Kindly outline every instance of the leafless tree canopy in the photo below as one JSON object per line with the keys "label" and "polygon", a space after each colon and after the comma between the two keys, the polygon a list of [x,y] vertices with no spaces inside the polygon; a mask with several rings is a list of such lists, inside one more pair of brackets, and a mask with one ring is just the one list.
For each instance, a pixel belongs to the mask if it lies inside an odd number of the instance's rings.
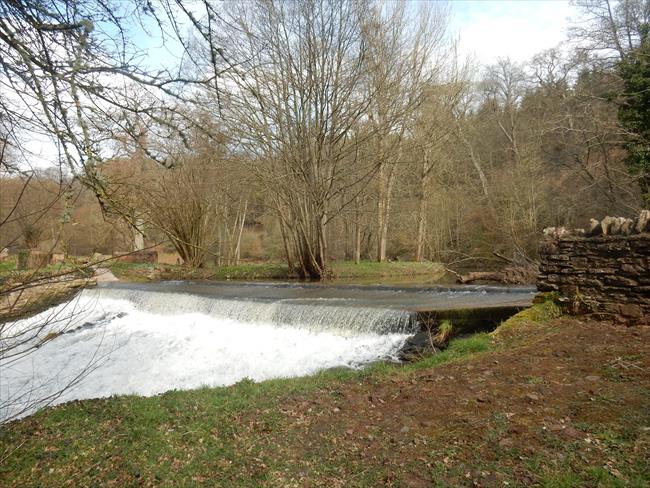
{"label": "leafless tree canopy", "polygon": [[[618,121],[616,98],[622,87],[614,64],[637,46],[649,18],[647,0],[576,1],[583,16],[572,29],[573,51],[550,49],[524,65],[502,57],[494,66],[478,67],[460,59],[448,32],[448,5],[372,1],[228,2],[160,0],[153,2],[46,2],[6,1],[0,7],[0,126],[3,176],[13,196],[26,201],[2,204],[3,224],[11,226],[11,241],[34,248],[53,232],[69,229],[81,184],[95,195],[105,212],[119,215],[122,221],[152,238],[170,240],[189,265],[203,265],[206,259],[237,261],[246,243],[257,250],[248,254],[266,259],[284,257],[297,276],[317,278],[325,276],[331,258],[384,260],[393,257],[454,260],[500,252],[536,255],[536,236],[544,225],[578,222],[588,214],[633,212],[640,204],[638,188],[623,162],[629,136]],[[58,188],[47,202],[32,198],[33,186],[44,179],[29,171],[34,134],[56,140],[58,172],[48,173],[46,187]],[[178,59],[164,65],[150,60],[145,46],[148,35],[166,44]],[[36,224],[59,219],[46,233]],[[193,201],[198,214],[195,219],[183,205]],[[151,167],[145,174],[124,168]],[[178,245],[197,250],[196,258]]]}

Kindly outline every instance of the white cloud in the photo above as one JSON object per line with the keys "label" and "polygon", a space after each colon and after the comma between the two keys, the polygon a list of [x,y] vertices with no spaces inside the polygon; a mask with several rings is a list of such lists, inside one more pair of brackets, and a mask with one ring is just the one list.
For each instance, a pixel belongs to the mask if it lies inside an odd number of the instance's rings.
{"label": "white cloud", "polygon": [[452,2],[452,29],[460,37],[460,50],[462,54],[472,56],[481,64],[490,64],[500,57],[510,57],[513,61],[524,62],[540,51],[553,47],[565,40],[570,17],[575,17],[576,10],[565,0],[511,1],[487,1],[463,0]]}

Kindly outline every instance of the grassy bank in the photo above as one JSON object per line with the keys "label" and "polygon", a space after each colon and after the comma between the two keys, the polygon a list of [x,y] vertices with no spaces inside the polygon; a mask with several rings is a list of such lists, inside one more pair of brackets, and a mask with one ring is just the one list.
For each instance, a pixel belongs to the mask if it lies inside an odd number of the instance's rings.
{"label": "grassy bank", "polygon": [[[364,370],[331,369],[309,377],[273,380],[257,383],[245,380],[230,387],[168,392],[159,396],[147,398],[127,396],[99,400],[77,401],[42,411],[28,418],[0,428],[0,486],[64,486],[72,479],[75,485],[91,484],[124,486],[142,482],[146,485],[192,486],[221,480],[220,486],[256,486],[270,481],[279,486],[297,474],[291,460],[272,459],[274,440],[270,433],[281,436],[297,449],[301,441],[299,434],[289,426],[307,415],[335,409],[346,389],[394,378],[402,380],[414,371],[462,359],[473,354],[483,353],[492,347],[488,334],[479,334],[471,337],[454,340],[444,352],[418,362],[402,366],[382,362]],[[298,401],[309,409],[301,413],[288,407]],[[317,469],[336,470],[336,465],[324,464]],[[364,479],[369,482],[377,478],[381,471]]]}
{"label": "grassy bank", "polygon": [[22,318],[38,313],[58,304],[68,300],[73,296],[83,287],[95,285],[92,279],[92,270],[75,267],[68,265],[52,265],[36,270],[15,270],[13,266],[7,266],[7,262],[4,267],[0,268],[0,321]]}
{"label": "grassy bank", "polygon": [[[130,263],[118,261],[109,261],[101,265],[109,268],[119,279],[139,282],[180,279],[195,280],[205,279],[220,280],[286,280],[296,278],[289,274],[288,265],[281,263],[245,263],[229,266],[208,266],[197,270],[178,265],[164,265],[144,263]],[[358,280],[362,282],[376,279],[422,277],[432,280],[441,279],[445,272],[442,264],[427,262],[382,262],[364,261],[358,264],[350,261],[335,261],[330,264],[330,280]],[[75,271],[77,267],[73,265],[50,265],[35,271],[17,271],[13,261],[0,263],[0,281],[34,275],[39,277]]]}
{"label": "grassy bank", "polygon": [[650,478],[650,437],[646,427],[650,424],[650,334],[647,330],[555,318],[558,310],[549,302],[517,316],[495,332],[454,340],[444,352],[407,365],[379,364],[362,371],[332,370],[310,377],[253,383],[245,380],[231,387],[167,393],[153,398],[124,397],[76,402],[53,408],[0,428],[0,485],[5,486],[427,486],[573,486],[646,486]]}
{"label": "grassy bank", "polygon": [[177,265],[164,265],[141,263],[128,263],[116,261],[108,266],[117,278],[127,281],[148,281],[181,279],[194,280],[205,279],[220,280],[283,279],[287,279],[288,275],[287,265],[267,263],[240,264],[236,266],[209,267],[192,269]]}
{"label": "grassy bank", "polygon": [[[135,263],[114,262],[109,266],[114,274],[120,279],[130,281],[143,281],[181,279],[243,280],[257,279],[262,280],[280,280],[292,279],[285,264],[277,263],[244,263],[234,266],[209,267],[198,269],[189,269],[182,266]],[[358,264],[347,261],[334,261],[330,267],[331,279],[340,280],[357,279],[361,281],[399,277],[407,277],[426,276],[432,279],[441,278],[444,274],[444,267],[438,263],[398,262],[379,262],[364,261]]]}

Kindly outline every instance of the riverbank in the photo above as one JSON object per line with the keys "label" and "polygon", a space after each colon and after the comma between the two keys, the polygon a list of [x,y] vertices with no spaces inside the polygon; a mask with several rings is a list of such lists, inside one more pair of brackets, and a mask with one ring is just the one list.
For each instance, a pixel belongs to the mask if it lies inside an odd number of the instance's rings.
{"label": "riverbank", "polygon": [[[0,320],[12,320],[32,315],[71,298],[82,286],[95,286],[95,280],[90,279],[94,271],[91,265],[76,266],[72,265],[50,265],[38,270],[16,271],[14,262],[3,262],[0,267]],[[102,263],[102,268],[110,271],[115,278],[126,282],[141,283],[171,280],[252,280],[293,280],[286,265],[277,263],[245,263],[235,266],[210,267],[195,269],[190,269],[183,266],[108,261]],[[358,264],[346,261],[332,263],[332,277],[329,281],[345,283],[403,282],[434,283],[441,281],[445,274],[444,266],[438,263],[424,262],[387,262],[381,263],[365,261]]]}
{"label": "riverbank", "polygon": [[261,486],[478,486],[529,485],[552,486],[645,486],[650,478],[650,327],[626,327],[555,317],[556,309],[548,303],[523,312],[492,333],[454,340],[446,351],[407,365],[380,364],[363,371],[335,370],[304,378],[253,383],[245,380],[232,387],[168,393],[152,398],[127,397],[75,402],[50,409],[0,428],[0,485],[5,486],[126,485]]}
{"label": "riverbank", "polygon": [[[109,265],[112,272],[120,279],[125,281],[140,282],[167,280],[198,280],[202,279],[217,280],[285,280],[296,279],[290,274],[286,264],[278,263],[244,263],[237,265],[191,269],[177,265],[163,265],[140,263],[128,263],[116,261]],[[442,279],[445,273],[444,267],[441,263],[421,262],[380,262],[364,261],[358,264],[350,261],[336,261],[331,263],[330,269],[331,275],[330,280],[353,280],[362,282],[375,279],[424,277],[428,280],[434,281]]]}
{"label": "riverbank", "polygon": [[69,300],[83,288],[95,286],[96,282],[91,273],[83,273],[71,271],[58,276],[55,272],[53,276],[45,275],[16,275],[11,279],[0,284],[0,323],[11,320],[23,319],[41,312]]}

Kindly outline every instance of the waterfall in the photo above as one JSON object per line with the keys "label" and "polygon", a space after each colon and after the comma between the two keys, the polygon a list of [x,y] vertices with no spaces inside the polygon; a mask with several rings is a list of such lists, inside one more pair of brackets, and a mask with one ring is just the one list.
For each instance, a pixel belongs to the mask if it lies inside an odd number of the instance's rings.
{"label": "waterfall", "polygon": [[375,361],[395,359],[409,337],[417,331],[416,312],[482,306],[523,305],[529,304],[535,290],[522,288],[472,287],[404,287],[258,283],[188,282],[164,282],[144,284],[107,284],[94,289],[85,289],[71,300],[30,317],[3,324],[0,349],[12,351],[12,355],[0,356],[0,422],[15,415],[24,416],[44,406],[72,400],[124,394],[153,395],[170,390],[229,385],[246,378],[256,381],[305,375],[333,367],[362,367]]}
{"label": "waterfall", "polygon": [[413,333],[416,327],[414,314],[409,311],[388,308],[361,306],[354,299],[328,298],[247,299],[223,298],[184,293],[115,288],[85,289],[81,296],[85,298],[127,300],[140,310],[155,314],[174,315],[186,313],[199,313],[221,319],[227,319],[247,323],[263,323],[278,326],[288,326],[318,332],[326,331],[340,335]]}

